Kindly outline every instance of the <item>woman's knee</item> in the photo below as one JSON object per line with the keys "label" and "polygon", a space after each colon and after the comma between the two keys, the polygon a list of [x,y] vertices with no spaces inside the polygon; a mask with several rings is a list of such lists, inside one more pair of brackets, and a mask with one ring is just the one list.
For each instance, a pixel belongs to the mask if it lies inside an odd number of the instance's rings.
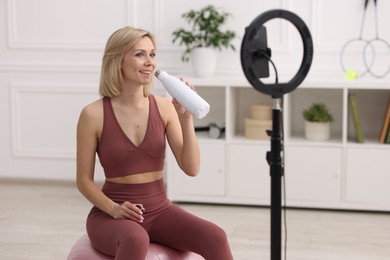
{"label": "woman's knee", "polygon": [[139,230],[136,232],[133,230],[124,230],[118,235],[117,242],[118,246],[124,245],[127,247],[140,248],[144,248],[149,246],[150,240],[148,234],[142,229],[143,230]]}
{"label": "woman's knee", "polygon": [[212,229],[206,237],[205,241],[203,241],[204,247],[203,251],[203,255],[205,259],[226,260],[232,260],[233,258],[228,241],[228,238],[226,233],[223,229],[218,226],[214,226]]}
{"label": "woman's knee", "polygon": [[110,255],[116,255],[119,253],[127,256],[129,252],[134,253],[135,251],[146,254],[149,244],[149,237],[144,228],[137,223],[127,220],[120,220],[106,219],[108,220],[93,223],[89,221],[90,225],[87,225],[87,229],[92,245],[100,252]]}
{"label": "woman's knee", "polygon": [[148,235],[144,229],[140,230],[129,230],[123,229],[120,233],[117,238],[117,244],[116,255],[115,259],[130,259],[129,256],[132,259],[145,259],[149,246],[150,240]]}
{"label": "woman's knee", "polygon": [[218,245],[225,244],[226,244],[228,240],[226,232],[221,228],[218,226],[214,226],[214,228],[209,233],[207,237],[208,242],[215,245],[216,244],[220,244]]}

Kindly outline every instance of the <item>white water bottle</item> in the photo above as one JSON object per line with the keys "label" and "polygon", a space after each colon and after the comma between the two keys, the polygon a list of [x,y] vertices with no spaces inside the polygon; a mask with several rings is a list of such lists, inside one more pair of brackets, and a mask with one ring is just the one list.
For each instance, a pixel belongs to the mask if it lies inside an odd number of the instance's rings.
{"label": "white water bottle", "polygon": [[201,97],[193,90],[190,88],[183,82],[177,78],[168,74],[167,72],[157,69],[155,73],[156,78],[161,81],[163,85],[170,95],[173,97],[182,105],[193,115],[200,119],[206,116],[210,109],[210,105]]}

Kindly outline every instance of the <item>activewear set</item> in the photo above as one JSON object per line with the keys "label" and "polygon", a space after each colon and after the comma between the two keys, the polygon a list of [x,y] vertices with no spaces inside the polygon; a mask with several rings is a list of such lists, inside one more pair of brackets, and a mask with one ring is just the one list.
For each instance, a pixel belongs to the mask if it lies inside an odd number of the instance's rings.
{"label": "activewear set", "polygon": [[[145,209],[143,224],[127,219],[117,220],[93,206],[87,219],[87,231],[92,244],[98,251],[108,255],[115,256],[115,260],[144,260],[149,246],[150,242],[163,244],[180,250],[198,253],[208,260],[226,260],[233,259],[225,232],[215,224],[197,217],[189,213],[170,202],[167,196],[163,179],[154,182],[138,184],[119,184],[106,181],[102,188],[103,193],[117,203],[121,204],[126,201],[137,204],[142,204]],[[161,117],[154,95],[149,95],[149,115],[146,133],[144,138],[140,145],[136,146],[126,135],[118,123],[111,102],[111,98],[103,97],[104,120],[102,133],[97,150],[98,156],[107,178],[117,177],[146,172],[163,171],[166,145],[165,126]]]}

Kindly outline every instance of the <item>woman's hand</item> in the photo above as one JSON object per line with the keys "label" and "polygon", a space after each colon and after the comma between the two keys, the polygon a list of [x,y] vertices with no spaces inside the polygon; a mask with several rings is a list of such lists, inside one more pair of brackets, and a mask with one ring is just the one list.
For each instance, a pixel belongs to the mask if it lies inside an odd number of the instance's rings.
{"label": "woman's hand", "polygon": [[135,204],[125,201],[127,202],[121,203],[123,204],[118,204],[113,208],[112,217],[115,219],[128,219],[141,223],[143,223],[144,217],[143,218],[143,213],[145,210],[142,204]]}

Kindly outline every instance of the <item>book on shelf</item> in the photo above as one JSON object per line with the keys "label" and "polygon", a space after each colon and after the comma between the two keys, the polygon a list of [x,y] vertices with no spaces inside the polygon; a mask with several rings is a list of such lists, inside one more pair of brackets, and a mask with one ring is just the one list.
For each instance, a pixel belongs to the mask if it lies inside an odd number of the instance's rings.
{"label": "book on shelf", "polygon": [[390,126],[390,100],[389,100],[386,111],[385,117],[383,123],[383,124],[380,135],[379,141],[381,144],[385,143],[389,143],[390,141],[390,140],[388,140],[390,137],[389,138]]}
{"label": "book on shelf", "polygon": [[390,144],[390,126],[389,124],[386,135],[384,142],[386,144]]}
{"label": "book on shelf", "polygon": [[361,118],[360,113],[356,97],[356,94],[352,93],[350,93],[349,96],[349,101],[353,119],[354,125],[355,126],[356,140],[358,143],[362,143],[364,142],[363,129],[362,131]]}

